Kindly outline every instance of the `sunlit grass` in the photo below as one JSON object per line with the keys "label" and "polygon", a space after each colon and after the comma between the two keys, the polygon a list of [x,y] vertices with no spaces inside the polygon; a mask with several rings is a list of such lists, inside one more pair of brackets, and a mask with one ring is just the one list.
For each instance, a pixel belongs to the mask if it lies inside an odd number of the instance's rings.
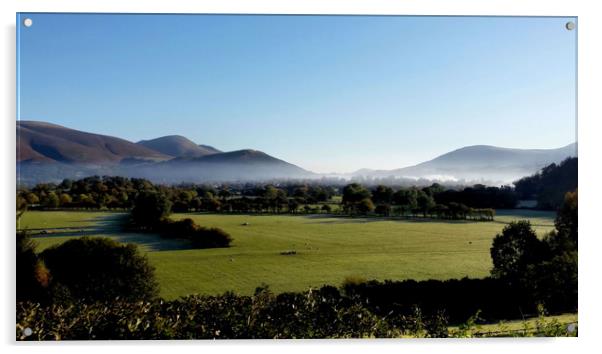
{"label": "sunlit grass", "polygon": [[[489,251],[493,237],[511,220],[530,219],[541,237],[553,228],[553,213],[516,210],[512,211],[499,211],[495,222],[482,222],[333,217],[321,216],[277,216],[194,214],[174,214],[173,218],[192,217],[199,225],[222,228],[235,238],[231,248],[198,250],[190,249],[184,241],[162,239],[154,235],[120,233],[116,225],[119,214],[88,212],[26,212],[21,221],[21,228],[48,230],[49,234],[35,236],[41,248],[83,235],[110,236],[124,242],[133,242],[140,245],[156,268],[156,273],[161,285],[161,296],[172,298],[193,293],[215,294],[230,290],[249,295],[262,283],[268,284],[276,292],[301,290],[326,284],[339,285],[346,276],[356,276],[368,279],[442,279],[468,277],[483,277],[489,274],[491,263]],[[282,252],[295,250],[295,255],[281,255]],[[81,233],[64,235],[72,229]]]}

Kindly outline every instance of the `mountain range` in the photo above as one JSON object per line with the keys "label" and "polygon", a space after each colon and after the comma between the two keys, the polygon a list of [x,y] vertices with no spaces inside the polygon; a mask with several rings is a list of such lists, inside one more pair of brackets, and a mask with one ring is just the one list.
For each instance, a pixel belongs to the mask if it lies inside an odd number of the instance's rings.
{"label": "mountain range", "polygon": [[134,143],[123,139],[80,131],[49,123],[34,121],[17,121],[17,157],[19,180],[24,183],[35,183],[66,178],[79,178],[89,175],[117,175],[148,178],[154,181],[170,183],[210,181],[252,181],[282,179],[298,179],[315,177],[314,173],[260,151],[249,149],[227,152],[223,152],[211,146],[197,144],[182,136],[166,136]]}
{"label": "mountain range", "polygon": [[[89,175],[119,175],[131,177],[143,177],[158,182],[174,183],[187,182],[255,181],[281,179],[305,179],[326,177],[256,150],[248,149],[226,152],[210,146],[198,144],[182,136],[174,135],[160,137],[135,143],[120,138],[80,131],[54,124],[36,121],[17,121],[17,164],[20,183],[34,183],[56,181],[66,178],[79,178]],[[556,163],[577,154],[577,144],[571,144],[557,149],[513,149],[482,145],[463,147],[414,166],[390,170],[375,170],[363,169],[343,176],[347,179],[386,179],[393,178],[426,179],[436,181],[449,181],[478,182],[491,184],[508,183],[530,174],[551,163]]]}
{"label": "mountain range", "polygon": [[44,122],[30,121],[18,121],[16,126],[17,132],[17,162],[58,162],[72,164],[111,164],[118,163],[125,158],[133,158],[156,161],[170,158],[171,157],[158,151],[148,148],[141,144],[135,144],[126,140],[114,137],[84,132],[71,129],[58,125]]}

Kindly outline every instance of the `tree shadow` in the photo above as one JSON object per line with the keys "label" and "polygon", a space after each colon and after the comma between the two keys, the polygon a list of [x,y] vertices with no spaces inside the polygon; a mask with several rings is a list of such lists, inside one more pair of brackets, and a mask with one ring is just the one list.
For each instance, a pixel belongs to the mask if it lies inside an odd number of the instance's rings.
{"label": "tree shadow", "polygon": [[122,243],[130,243],[135,244],[147,251],[168,251],[194,249],[193,248],[188,240],[180,239],[167,239],[156,234],[136,233],[118,233],[120,234],[112,235],[111,237]]}
{"label": "tree shadow", "polygon": [[[430,223],[434,222],[438,223],[455,224],[469,224],[483,222],[492,222],[490,221],[466,220],[455,220],[431,218],[413,217],[388,217],[366,216],[356,216],[336,215],[332,214],[328,215],[324,214],[325,215],[310,215],[304,216],[309,219],[318,220],[311,223],[320,224],[356,224],[378,222],[386,221],[404,223]],[[329,219],[327,220],[319,220],[321,219]]]}
{"label": "tree shadow", "polygon": [[503,220],[494,220],[493,223],[504,225],[507,225],[511,223],[511,222],[515,222],[521,220],[529,220],[531,224],[531,226],[538,227],[554,227],[554,220],[550,220],[550,222],[548,223],[535,223],[530,219],[526,217],[522,217],[524,218],[518,218],[505,221]]}
{"label": "tree shadow", "polygon": [[192,249],[191,243],[187,240],[179,239],[170,239],[164,238],[157,234],[153,234],[129,232],[124,231],[122,226],[128,214],[120,214],[118,215],[105,215],[83,220],[78,220],[77,222],[95,224],[81,227],[64,227],[23,229],[22,231],[30,232],[33,239],[40,238],[82,237],[86,236],[93,237],[108,237],[122,243],[131,243],[139,246],[146,251],[166,251]]}
{"label": "tree shadow", "polygon": [[117,232],[121,232],[121,223],[123,219],[124,215],[105,215],[87,219],[74,221],[77,223],[84,223],[88,224],[92,223],[93,224],[79,227],[74,226],[58,227],[28,228],[17,230],[28,232],[34,237],[51,237],[86,236],[90,236],[96,234],[104,234]]}

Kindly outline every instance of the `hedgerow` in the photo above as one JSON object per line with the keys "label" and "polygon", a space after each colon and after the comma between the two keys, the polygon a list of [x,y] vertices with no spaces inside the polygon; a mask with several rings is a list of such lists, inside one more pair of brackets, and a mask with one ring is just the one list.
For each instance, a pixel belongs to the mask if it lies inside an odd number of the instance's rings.
{"label": "hedgerow", "polygon": [[244,296],[228,293],[217,296],[191,296],[172,301],[130,302],[119,300],[89,304],[81,302],[68,304],[44,306],[35,303],[25,302],[18,303],[16,334],[18,340],[60,340],[143,339],[230,339],[253,338],[341,338],[400,337],[404,331],[392,326],[387,319],[376,315],[361,305],[341,296],[337,289],[332,287],[324,287],[317,290],[311,290],[301,293],[287,293],[275,295],[266,288],[261,288],[252,296]]}

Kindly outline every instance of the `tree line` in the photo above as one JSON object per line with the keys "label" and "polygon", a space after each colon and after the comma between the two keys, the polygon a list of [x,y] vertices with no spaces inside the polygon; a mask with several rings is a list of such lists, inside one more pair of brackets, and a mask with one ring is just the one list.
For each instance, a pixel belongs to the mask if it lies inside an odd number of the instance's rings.
{"label": "tree line", "polygon": [[[371,191],[358,183],[352,183],[343,188],[342,204],[344,212],[350,215],[367,215],[373,212],[378,215],[385,216],[397,215],[402,216],[419,216],[446,219],[456,219],[493,220],[495,213],[493,208],[473,208],[457,201],[464,201],[460,198],[450,198],[449,195],[464,196],[471,188],[467,188],[461,191],[455,191],[445,190],[440,184],[434,184],[428,187],[400,189],[396,191],[390,187],[380,185]],[[481,204],[486,204],[484,200],[489,199],[489,205],[495,204],[500,190],[507,190],[505,188],[474,186],[482,191],[479,197],[484,199]]]}
{"label": "tree line", "polygon": [[450,189],[436,183],[426,187],[395,188],[382,185],[370,188],[353,182],[343,187],[305,184],[285,184],[281,185],[248,183],[240,185],[158,185],[144,179],[117,177],[103,177],[93,176],[74,181],[65,180],[59,184],[39,184],[30,189],[20,188],[17,194],[17,209],[110,209],[131,210],[138,196],[145,193],[156,193],[165,197],[170,203],[171,211],[178,213],[189,212],[250,213],[328,213],[337,213],[346,215],[417,216],[451,219],[491,220],[494,216],[493,208],[513,208],[517,203],[512,187],[489,187],[478,185],[461,189]]}
{"label": "tree line", "polygon": [[[266,183],[194,184],[164,185],[152,183],[146,179],[114,176],[93,176],[77,180],[65,179],[60,184],[40,183],[31,188],[20,187],[17,192],[17,209],[34,208],[45,209],[68,208],[95,209],[131,209],[138,194],[146,191],[157,192],[166,196],[172,204],[172,211],[177,212],[304,213],[331,213],[340,209],[332,207],[340,203],[332,197],[346,199],[340,205],[341,212],[348,214],[407,215],[418,215],[454,219],[472,218],[487,219],[492,217],[488,209],[511,209],[516,207],[519,200],[536,200],[538,209],[555,210],[561,206],[566,192],[577,188],[577,158],[569,158],[558,164],[551,164],[535,174],[514,182],[514,188],[510,186],[498,187],[479,185],[464,187],[445,187],[437,183],[424,187],[393,186],[381,185],[369,187],[355,182],[341,186],[340,181],[330,184],[320,181],[303,183],[291,182]],[[472,214],[466,207],[474,209]]]}
{"label": "tree line", "polygon": [[515,182],[514,183],[517,196],[522,199],[529,199],[536,200],[538,209],[555,210],[561,206],[563,202],[564,194],[568,191],[576,189],[578,184],[578,158],[568,158],[558,164],[553,163],[545,167],[540,171],[531,176],[525,177]]}

